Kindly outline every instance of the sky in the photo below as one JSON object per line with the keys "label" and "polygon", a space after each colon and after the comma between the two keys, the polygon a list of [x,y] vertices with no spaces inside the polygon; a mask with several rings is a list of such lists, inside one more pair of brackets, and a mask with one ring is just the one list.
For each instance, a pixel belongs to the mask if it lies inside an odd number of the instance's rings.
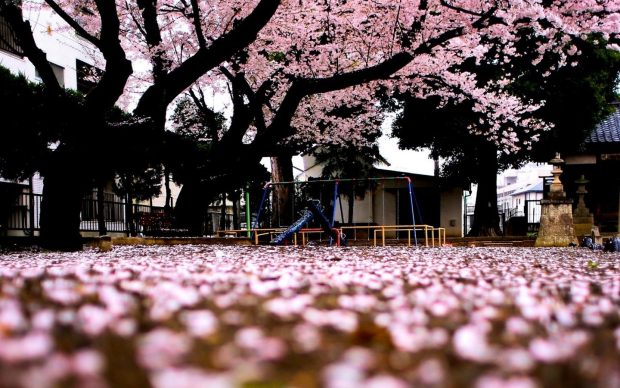
{"label": "sky", "polygon": [[[430,175],[434,175],[434,162],[429,156],[429,151],[421,151],[399,150],[397,139],[391,138],[391,126],[394,119],[394,115],[387,115],[381,127],[383,135],[379,138],[379,149],[382,156],[389,162],[390,166],[382,165],[376,165],[375,167],[388,170],[419,174]],[[220,111],[224,111],[229,117],[232,113],[228,96],[224,95],[218,95],[212,91],[212,102],[215,110]],[[295,175],[304,170],[303,159],[299,156],[293,157],[293,163],[296,168]],[[261,162],[266,168],[270,170],[270,163],[268,158],[263,158]]]}
{"label": "sky", "polygon": [[430,151],[422,151],[400,150],[398,147],[398,140],[394,138],[389,137],[389,132],[384,132],[384,134],[379,140],[379,147],[381,155],[390,163],[390,166],[379,165],[378,167],[382,169],[428,175],[434,175],[434,161],[429,157]]}
{"label": "sky", "polygon": [[[429,156],[429,151],[422,151],[400,150],[398,146],[398,139],[391,138],[391,124],[394,117],[388,117],[383,123],[381,127],[383,134],[379,139],[379,150],[381,155],[388,161],[389,165],[378,164],[375,167],[386,170],[427,175],[434,175],[434,162]],[[304,170],[303,161],[300,155],[293,158],[293,163],[296,169],[295,175]],[[270,169],[269,159],[264,157],[261,163]]]}

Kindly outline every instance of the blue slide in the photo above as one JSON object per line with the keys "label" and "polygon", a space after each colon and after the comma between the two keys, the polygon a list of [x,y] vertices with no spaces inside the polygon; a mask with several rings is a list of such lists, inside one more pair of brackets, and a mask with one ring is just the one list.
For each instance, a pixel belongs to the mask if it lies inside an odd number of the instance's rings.
{"label": "blue slide", "polygon": [[[317,219],[322,228],[327,234],[330,238],[330,243],[333,243],[338,237],[337,233],[331,227],[329,220],[325,216],[322,211],[319,201],[313,200],[308,202],[308,205],[315,218]],[[340,245],[346,245],[345,235],[340,235]]]}
{"label": "blue slide", "polygon": [[[316,218],[325,232],[330,236],[331,241],[335,240],[337,236],[336,232],[331,229],[329,221],[322,212],[320,202],[316,200],[308,200],[308,209],[305,209],[299,219],[283,232],[274,238],[270,243],[272,245],[280,245],[288,238],[299,231],[303,226],[314,218]],[[341,244],[345,246],[344,236],[341,236]]]}
{"label": "blue slide", "polygon": [[303,212],[302,216],[287,229],[275,237],[270,243],[272,245],[280,245],[288,238],[299,231],[302,227],[314,217],[314,215],[311,211],[306,209]]}

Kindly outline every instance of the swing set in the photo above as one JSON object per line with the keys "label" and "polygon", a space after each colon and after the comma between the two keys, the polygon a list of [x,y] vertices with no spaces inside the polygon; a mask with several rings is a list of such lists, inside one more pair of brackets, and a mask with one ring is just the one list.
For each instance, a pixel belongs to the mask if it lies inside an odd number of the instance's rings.
{"label": "swing set", "polygon": [[[344,245],[349,241],[358,241],[357,237],[365,230],[367,241],[372,236],[373,244],[386,246],[386,235],[395,235],[398,241],[403,233],[407,233],[407,246],[413,245],[418,246],[418,232],[424,239],[424,244],[428,246],[443,245],[445,241],[445,229],[435,227],[421,223],[416,223],[416,213],[414,209],[414,204],[421,222],[421,213],[414,195],[413,184],[409,177],[373,177],[362,179],[319,179],[307,181],[279,182],[268,182],[264,187],[256,218],[251,228],[248,226],[248,236],[252,235],[255,244],[261,244],[267,238],[269,243],[273,245],[288,244],[298,245],[301,236],[301,245],[305,245],[310,239],[310,235],[318,234],[321,242],[323,235],[328,235],[328,245]],[[296,189],[300,186],[321,185],[333,185],[331,192],[331,209],[324,210],[322,194],[324,190],[319,190],[319,198],[309,198],[303,202],[304,209],[300,212],[301,214],[290,226],[260,227],[261,216],[265,213],[265,205],[273,188],[279,185],[289,185]],[[369,204],[369,219],[367,225],[336,225],[338,202],[340,210],[341,223],[345,222],[341,194],[341,183],[354,183],[358,182],[372,182],[383,185],[382,196],[382,224],[371,223],[374,219],[373,200],[366,199]],[[385,205],[385,181],[397,181],[404,180],[406,185],[406,193],[411,223],[406,225],[399,224],[398,220],[400,208],[399,191],[396,191],[396,224],[386,224]],[[317,221],[320,227],[308,227],[311,221]],[[295,206],[292,210],[295,216]]]}

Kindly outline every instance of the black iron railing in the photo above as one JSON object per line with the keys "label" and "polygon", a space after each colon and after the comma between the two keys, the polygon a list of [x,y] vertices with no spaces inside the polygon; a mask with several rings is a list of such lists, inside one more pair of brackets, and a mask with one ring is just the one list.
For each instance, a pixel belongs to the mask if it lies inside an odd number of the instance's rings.
{"label": "black iron railing", "polygon": [[[40,222],[42,194],[20,193],[15,200],[4,213],[9,215],[4,220],[0,220],[0,230],[11,231],[20,231],[29,236],[40,229]],[[132,215],[133,219],[129,220],[125,201],[121,198],[111,194],[107,194],[103,203],[103,210],[106,232],[130,233],[130,222],[134,223],[135,231],[141,232],[141,217],[145,218],[145,214],[162,214],[165,208],[155,206],[134,204]],[[80,231],[99,231],[99,210],[98,201],[95,196],[88,195],[82,201]]]}

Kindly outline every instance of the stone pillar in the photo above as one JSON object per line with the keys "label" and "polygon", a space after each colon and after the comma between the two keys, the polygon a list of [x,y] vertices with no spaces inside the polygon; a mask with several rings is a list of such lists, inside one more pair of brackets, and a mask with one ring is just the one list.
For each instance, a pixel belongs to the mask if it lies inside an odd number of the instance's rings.
{"label": "stone pillar", "polygon": [[618,182],[619,188],[618,205],[618,217],[617,232],[617,236],[619,236],[620,238],[620,182]]}
{"label": "stone pillar", "polygon": [[574,182],[579,186],[576,192],[578,196],[578,201],[577,206],[573,213],[573,222],[576,236],[580,239],[586,236],[590,236],[592,232],[592,228],[594,224],[593,216],[590,212],[585,203],[584,198],[588,192],[585,187],[589,181],[585,179],[584,175]]}
{"label": "stone pillar", "polygon": [[562,171],[560,165],[564,162],[557,153],[556,157],[549,162],[553,165],[552,174],[553,178],[547,198],[541,201],[541,213],[540,226],[535,246],[540,247],[565,247],[572,243],[577,244],[573,222],[572,201],[566,197],[560,178]]}

